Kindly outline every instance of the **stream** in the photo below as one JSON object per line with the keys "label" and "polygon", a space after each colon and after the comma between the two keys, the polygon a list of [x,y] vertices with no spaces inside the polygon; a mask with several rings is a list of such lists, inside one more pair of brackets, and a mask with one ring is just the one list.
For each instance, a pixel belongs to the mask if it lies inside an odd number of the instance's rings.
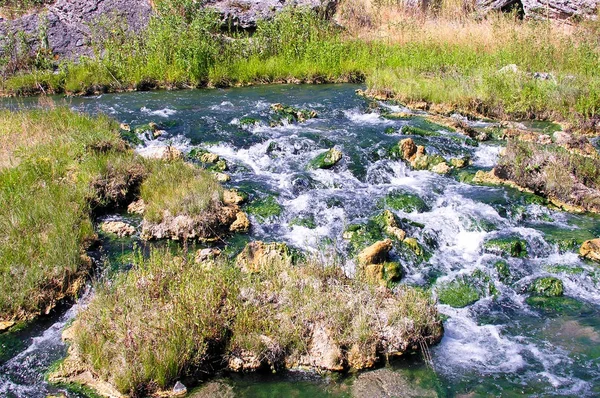
{"label": "stream", "polygon": [[[445,336],[440,344],[432,348],[433,370],[420,357],[392,362],[391,368],[443,396],[537,396],[600,396],[600,267],[580,260],[576,248],[564,251],[558,243],[571,238],[579,241],[600,236],[600,218],[590,215],[578,215],[550,209],[512,188],[478,186],[460,182],[460,177],[411,170],[404,162],[387,157],[388,149],[404,137],[402,126],[432,127],[420,115],[401,119],[386,119],[381,112],[408,112],[400,107],[369,101],[354,94],[360,86],[347,84],[315,86],[269,86],[215,90],[163,91],[110,94],[93,97],[58,99],[74,109],[92,114],[104,113],[132,127],[156,121],[167,133],[155,140],[146,140],[136,149],[141,155],[170,144],[187,154],[194,148],[205,148],[227,160],[231,182],[224,185],[249,193],[250,201],[273,201],[282,208],[280,214],[262,218],[251,214],[252,228],[249,236],[234,237],[224,253],[232,255],[249,240],[282,241],[305,252],[341,256],[346,273],[355,273],[349,242],[342,237],[348,225],[364,223],[384,210],[386,195],[401,192],[422,198],[420,209],[392,210],[431,256],[421,259],[402,252],[391,253],[404,267],[403,283],[434,291],[454,281],[476,276],[492,287],[474,303],[460,308],[437,304],[444,317]],[[29,326],[17,336],[22,347],[0,365],[0,397],[40,397],[59,392],[71,397],[85,396],[84,392],[46,385],[43,375],[54,362],[65,355],[66,349],[60,338],[60,330],[77,314],[77,304]],[[349,396],[354,376],[319,376],[311,373],[295,372],[281,375],[223,375],[223,379],[239,397],[304,397]],[[461,173],[492,169],[504,143],[490,140],[475,146],[459,134],[440,127],[429,136],[411,136],[417,144],[448,159],[469,156],[474,163]],[[317,111],[319,117],[299,124],[269,125],[270,107],[274,102]],[[126,269],[127,255],[139,239],[112,240],[104,236],[104,256],[110,259],[114,269],[101,271],[101,278]],[[560,278],[564,285],[564,296],[550,300],[532,300],[526,288],[536,278],[549,276]],[[514,236],[527,243],[526,257],[502,257],[499,253],[485,249],[487,240]],[[306,169],[311,159],[334,146],[343,152],[343,160],[330,170]],[[1,106],[15,109],[42,106],[34,99],[3,100]],[[134,223],[141,221],[124,214],[111,214],[102,219],[126,219]],[[257,118],[257,124],[243,125],[239,121],[245,117]],[[499,260],[505,262],[509,278],[497,266]],[[474,122],[476,129],[491,126],[492,122]],[[528,126],[533,129],[553,128],[539,123]]]}

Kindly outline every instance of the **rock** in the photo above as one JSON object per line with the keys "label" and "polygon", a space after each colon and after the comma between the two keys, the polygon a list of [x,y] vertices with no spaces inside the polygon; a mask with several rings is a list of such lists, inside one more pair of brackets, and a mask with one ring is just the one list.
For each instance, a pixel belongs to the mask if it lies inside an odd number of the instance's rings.
{"label": "rock", "polygon": [[107,222],[104,222],[101,226],[102,231],[113,234],[117,235],[119,237],[126,237],[135,234],[136,230],[132,225],[119,221],[111,221]]}
{"label": "rock", "polygon": [[[0,18],[0,37],[5,37],[22,32],[27,35],[29,44],[35,51],[40,45],[40,31],[44,29],[50,51],[61,58],[75,59],[83,55],[93,55],[93,50],[89,44],[92,37],[90,26],[97,26],[97,22],[103,18],[115,18],[123,21],[123,26],[132,33],[138,33],[147,26],[152,10],[151,2],[147,0],[57,0],[39,12],[23,16],[14,20],[8,20]],[[1,47],[0,53],[4,51]]]}
{"label": "rock", "polygon": [[408,378],[400,373],[385,368],[360,374],[354,382],[351,389],[352,397],[360,398],[364,397],[375,398],[391,398],[395,397],[410,398],[434,398],[438,396],[435,390],[427,389],[421,386],[413,380]]}
{"label": "rock", "polygon": [[342,158],[343,156],[342,152],[334,148],[321,154],[316,157],[309,163],[309,167],[315,169],[329,169],[336,165]]}
{"label": "rock", "polygon": [[206,249],[201,249],[196,252],[195,259],[195,263],[202,263],[207,261],[212,260],[219,256],[220,256],[221,252],[222,251],[216,248],[204,248]]}
{"label": "rock", "polygon": [[259,369],[262,365],[262,363],[257,355],[247,350],[242,350],[237,354],[231,356],[228,361],[228,368],[234,372],[255,371]]}
{"label": "rock", "polygon": [[470,163],[470,158],[468,157],[464,157],[462,158],[452,158],[450,161],[451,166],[458,169],[467,167]]}
{"label": "rock", "polygon": [[589,240],[583,243],[579,251],[581,257],[597,262],[600,262],[600,239],[592,239],[594,240]]}
{"label": "rock", "polygon": [[0,324],[0,332],[3,332],[9,329],[16,324],[15,323],[14,321],[1,321]]}
{"label": "rock", "polygon": [[389,235],[395,238],[399,241],[403,241],[406,237],[406,232],[400,228],[397,222],[396,218],[392,212],[386,209],[382,214],[382,218],[385,226],[384,231]]}
{"label": "rock", "polygon": [[600,0],[574,0],[570,1],[560,0],[476,0],[476,7],[480,12],[499,11],[510,11],[514,9],[521,10],[525,18],[540,19],[548,19],[565,20],[581,18],[595,18],[597,14],[597,10]]}
{"label": "rock", "polygon": [[124,131],[130,132],[131,130],[131,129],[130,125],[125,123],[121,123],[120,125],[120,129]]}
{"label": "rock", "polygon": [[347,353],[347,357],[348,365],[353,369],[357,370],[368,369],[374,367],[377,361],[377,347],[375,343],[362,343],[364,344],[355,343]]}
{"label": "rock", "polygon": [[219,172],[215,172],[214,175],[217,181],[223,183],[225,183],[231,181],[231,177],[228,174]]}
{"label": "rock", "polygon": [[318,368],[331,371],[340,371],[344,370],[343,355],[340,345],[332,338],[332,332],[323,325],[319,324],[313,327],[312,338],[306,355],[301,356],[299,363],[302,365]]}
{"label": "rock", "polygon": [[518,73],[519,70],[516,64],[510,64],[508,65],[507,65],[498,70],[498,73]]}
{"label": "rock", "polygon": [[379,264],[370,264],[365,267],[365,278],[372,283],[377,284],[381,286],[389,286],[394,283],[398,282],[402,279],[403,273],[402,267],[397,263],[389,262]]}
{"label": "rock", "polygon": [[204,163],[213,164],[217,162],[220,158],[219,155],[212,153],[209,152],[202,154],[200,158],[200,161]]}
{"label": "rock", "polygon": [[280,11],[286,7],[307,7],[317,11],[322,15],[328,16],[332,16],[335,12],[338,0],[263,0],[259,1],[253,0],[239,0],[235,1],[221,0],[207,0],[207,6],[215,9],[220,12],[223,20],[223,25],[234,29],[251,30],[256,29],[258,21],[272,18]]}
{"label": "rock", "polygon": [[545,277],[543,278],[538,278],[530,285],[528,290],[533,293],[539,295],[546,297],[554,297],[563,296],[564,288],[562,280],[554,277]]}
{"label": "rock", "polygon": [[183,158],[183,153],[178,149],[173,146],[165,146],[161,147],[151,147],[139,152],[141,156],[151,159],[157,159],[165,161],[175,161]]}
{"label": "rock", "polygon": [[418,242],[416,238],[408,238],[403,241],[403,242],[406,246],[412,250],[416,256],[420,257],[424,255],[425,254],[423,249],[421,246]]}
{"label": "rock", "polygon": [[225,190],[223,193],[223,202],[227,205],[239,205],[245,202],[246,198],[242,195],[240,195],[237,191],[233,190]]}
{"label": "rock", "polygon": [[399,145],[400,147],[401,158],[404,160],[408,161],[412,161],[416,155],[417,153],[417,147],[412,138],[401,140]]}
{"label": "rock", "polygon": [[431,171],[436,173],[439,174],[448,174],[451,170],[447,163],[443,162],[441,163],[439,163],[431,168]]}
{"label": "rock", "polygon": [[375,264],[379,264],[385,262],[387,259],[389,251],[392,249],[392,240],[386,238],[386,240],[377,242],[369,247],[363,250],[358,256],[359,263],[364,265]]}
{"label": "rock", "polygon": [[236,219],[231,225],[229,231],[235,233],[244,233],[249,231],[250,227],[250,222],[246,214],[246,213],[240,211],[236,215]]}
{"label": "rock", "polygon": [[236,396],[232,387],[228,385],[223,382],[217,381],[212,381],[205,384],[201,387],[189,395],[189,398],[235,398]]}
{"label": "rock", "polygon": [[549,145],[553,143],[552,139],[549,135],[545,134],[542,134],[538,136],[537,143],[541,145]]}
{"label": "rock", "polygon": [[244,272],[248,272],[253,273],[262,271],[261,269],[273,263],[281,262],[286,263],[291,263],[291,257],[289,251],[289,249],[285,243],[265,243],[261,241],[254,241],[249,243],[248,243],[241,253],[236,257],[236,265],[241,268]]}
{"label": "rock", "polygon": [[145,211],[146,205],[143,199],[139,199],[139,200],[133,202],[128,205],[127,209],[128,213],[137,214],[138,214],[142,215]]}
{"label": "rock", "polygon": [[187,395],[187,387],[179,381],[177,381],[174,387],[173,386],[171,397],[183,397]]}

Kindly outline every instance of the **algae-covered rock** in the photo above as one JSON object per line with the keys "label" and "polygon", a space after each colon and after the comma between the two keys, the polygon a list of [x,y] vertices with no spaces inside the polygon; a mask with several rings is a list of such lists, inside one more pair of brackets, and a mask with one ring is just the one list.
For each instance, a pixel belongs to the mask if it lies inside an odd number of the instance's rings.
{"label": "algae-covered rock", "polygon": [[494,266],[498,275],[500,281],[504,283],[509,283],[512,277],[511,272],[509,266],[507,262],[502,260],[495,263]]}
{"label": "algae-covered rock", "polygon": [[564,286],[562,280],[554,277],[545,277],[537,279],[530,285],[528,290],[533,293],[537,295],[548,297],[555,297],[562,296],[564,292]]}
{"label": "algae-covered rock", "polygon": [[483,244],[484,250],[486,252],[502,256],[507,256],[520,258],[524,258],[528,256],[527,243],[523,238],[512,236],[508,237],[493,238],[488,240]]}
{"label": "algae-covered rock", "polygon": [[386,262],[379,264],[370,264],[366,266],[364,270],[365,276],[369,282],[383,286],[390,287],[401,280],[403,276],[403,270],[400,264],[393,262]]}
{"label": "algae-covered rock", "polygon": [[297,123],[302,123],[310,119],[317,118],[318,116],[317,112],[313,110],[304,109],[300,109],[290,106],[283,105],[279,103],[271,105],[271,110],[275,113],[271,120],[270,124],[273,128],[275,126],[281,125],[285,122],[290,123],[299,122]]}
{"label": "algae-covered rock", "polygon": [[261,269],[274,262],[291,263],[292,257],[290,250],[285,243],[265,243],[261,241],[254,241],[249,243],[248,243],[241,253],[236,257],[236,265],[242,269],[243,271],[252,273],[261,271]]}
{"label": "algae-covered rock", "polygon": [[403,191],[395,191],[388,194],[379,201],[379,205],[382,207],[386,207],[394,210],[408,212],[406,213],[415,212],[421,213],[429,210],[429,207],[425,201],[418,195]]}
{"label": "algae-covered rock", "polygon": [[438,397],[436,390],[423,386],[418,382],[396,371],[385,368],[360,374],[354,382],[351,391],[353,398],[361,398],[365,397],[374,398],[393,398],[397,397],[408,398],[433,398]]}
{"label": "algae-covered rock", "polygon": [[462,308],[474,303],[480,299],[480,294],[475,286],[471,284],[468,280],[460,278],[441,286],[437,290],[437,295],[440,303],[449,305],[455,308]]}
{"label": "algae-covered rock", "polygon": [[370,264],[379,264],[384,262],[387,260],[389,251],[392,249],[392,241],[389,239],[377,242],[363,250],[358,256],[358,259],[360,263],[365,265]]}
{"label": "algae-covered rock", "polygon": [[454,158],[450,159],[450,165],[455,168],[460,169],[469,166],[471,161],[469,157],[464,157],[462,158]]}
{"label": "algae-covered rock", "polygon": [[255,216],[259,221],[263,222],[267,220],[278,216],[282,213],[283,209],[276,200],[274,196],[266,196],[266,197],[255,200],[248,205],[246,209],[248,213]]}
{"label": "algae-covered rock", "polygon": [[342,158],[343,156],[342,152],[334,148],[333,148],[319,155],[312,160],[311,160],[309,164],[309,168],[316,169],[329,169],[336,165]]}
{"label": "algae-covered rock", "polygon": [[594,240],[589,240],[583,243],[579,251],[580,254],[583,258],[597,262],[600,262],[600,239],[592,239]]}

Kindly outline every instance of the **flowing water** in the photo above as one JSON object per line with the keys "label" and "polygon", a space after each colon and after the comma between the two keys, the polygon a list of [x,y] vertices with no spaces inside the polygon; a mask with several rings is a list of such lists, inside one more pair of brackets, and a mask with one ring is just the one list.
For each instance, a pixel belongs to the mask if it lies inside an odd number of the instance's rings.
{"label": "flowing water", "polygon": [[[346,258],[344,268],[349,275],[355,272],[348,241],[342,235],[349,224],[365,223],[382,211],[382,197],[400,191],[419,196],[426,203],[419,211],[393,211],[431,257],[424,260],[400,251],[392,254],[406,268],[403,282],[436,291],[456,280],[478,278],[491,287],[478,301],[461,309],[437,304],[444,317],[445,336],[440,344],[432,348],[433,371],[417,358],[393,363],[393,368],[407,376],[422,379],[441,396],[600,396],[600,268],[581,261],[574,250],[560,250],[558,243],[570,238],[580,240],[600,236],[600,219],[551,210],[526,195],[508,188],[469,185],[452,176],[442,176],[426,171],[413,171],[401,161],[390,159],[387,150],[403,138],[401,126],[410,125],[431,128],[420,116],[395,121],[381,116],[382,111],[406,111],[394,106],[372,103],[355,95],[354,85],[328,85],[324,86],[274,86],[234,89],[127,93],[66,100],[71,108],[90,113],[102,112],[133,126],[155,121],[164,126],[167,133],[156,140],[146,140],[136,149],[143,154],[165,145],[174,145],[186,153],[195,148],[205,148],[227,160],[232,181],[228,185],[247,192],[252,200],[273,200],[283,209],[279,215],[263,218],[252,216],[253,226],[249,238],[235,238],[232,252],[248,239],[282,241],[307,252],[334,253]],[[57,333],[77,310],[72,308],[48,329],[29,339],[25,349],[0,366],[0,396],[44,396],[48,388],[43,381],[43,372],[65,352]],[[232,376],[226,379],[239,396],[348,396],[353,377],[330,379],[307,374]],[[438,127],[433,135],[413,137],[417,143],[448,159],[470,155],[474,162],[468,172],[492,168],[503,145],[499,141],[470,145],[463,136]],[[270,104],[279,103],[318,111],[318,118],[302,123],[269,127]],[[532,301],[526,287],[537,277],[556,276],[564,282],[565,298]],[[497,252],[483,249],[486,240],[510,236],[525,240],[528,256],[503,258]],[[313,170],[306,167],[311,158],[334,146],[345,154],[341,162],[330,170]],[[107,242],[109,253],[130,251],[131,242]],[[7,107],[38,106],[35,101],[22,100]],[[261,120],[250,127],[239,122],[244,116]],[[504,259],[509,277],[495,265]],[[486,127],[486,122],[477,122],[474,127]]]}

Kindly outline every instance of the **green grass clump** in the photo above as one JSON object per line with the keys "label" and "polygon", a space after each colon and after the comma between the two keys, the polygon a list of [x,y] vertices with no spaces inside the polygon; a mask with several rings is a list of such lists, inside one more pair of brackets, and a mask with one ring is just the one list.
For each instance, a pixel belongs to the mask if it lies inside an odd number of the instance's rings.
{"label": "green grass clump", "polygon": [[248,213],[253,215],[263,222],[275,217],[277,217],[282,214],[283,208],[277,201],[273,195],[269,195],[262,198],[260,198],[253,201],[245,208]]}
{"label": "green grass clump", "polygon": [[536,279],[529,287],[529,291],[537,295],[548,297],[553,297],[562,296],[564,291],[563,281],[554,277],[545,277]]}
{"label": "green grass clump", "polygon": [[[373,285],[346,277],[340,268],[308,261],[292,266],[287,261],[274,259],[264,264],[259,273],[246,273],[230,262],[223,260],[212,266],[200,266],[182,252],[172,254],[165,250],[153,250],[148,257],[138,256],[133,270],[116,278],[113,282],[98,286],[96,294],[89,307],[79,315],[75,327],[75,345],[84,360],[100,376],[127,394],[151,395],[158,388],[167,388],[181,377],[214,372],[227,364],[228,359],[237,358],[243,353],[256,356],[261,365],[276,369],[283,366],[286,358],[297,359],[307,351],[310,344],[312,325],[324,325],[331,334],[332,341],[341,347],[368,346],[379,340],[380,333],[389,328],[398,331],[393,337],[416,342],[422,339],[429,343],[437,340],[441,331],[441,324],[434,306],[425,293],[411,288],[402,288],[395,292],[383,292]],[[377,316],[385,307],[385,321]],[[409,332],[405,327],[408,318],[411,325]]]}
{"label": "green grass clump", "polygon": [[429,210],[429,207],[425,201],[420,197],[418,195],[402,191],[395,191],[388,194],[378,202],[379,206],[384,208],[388,208],[399,211],[409,212],[416,212],[421,213]]}
{"label": "green grass clump", "polygon": [[483,245],[485,251],[495,254],[505,256],[524,258],[528,256],[527,247],[527,242],[519,237],[514,236],[510,237],[493,238],[486,241]]}
{"label": "green grass clump", "polygon": [[141,187],[140,195],[146,204],[145,219],[151,222],[160,223],[163,219],[165,212],[175,215],[185,215],[193,217],[205,212],[211,205],[222,202],[223,189],[210,173],[181,161],[169,162],[171,163],[159,162],[150,163],[150,174]]}
{"label": "green grass clump", "polygon": [[143,177],[145,170],[120,138],[117,123],[103,116],[93,118],[75,113],[65,108],[58,108],[46,111],[0,112],[0,228],[3,232],[0,242],[0,319],[28,318],[52,308],[60,298],[75,294],[71,289],[74,281],[81,278],[91,264],[83,250],[95,236],[90,216],[94,209],[121,204],[126,201]]}

